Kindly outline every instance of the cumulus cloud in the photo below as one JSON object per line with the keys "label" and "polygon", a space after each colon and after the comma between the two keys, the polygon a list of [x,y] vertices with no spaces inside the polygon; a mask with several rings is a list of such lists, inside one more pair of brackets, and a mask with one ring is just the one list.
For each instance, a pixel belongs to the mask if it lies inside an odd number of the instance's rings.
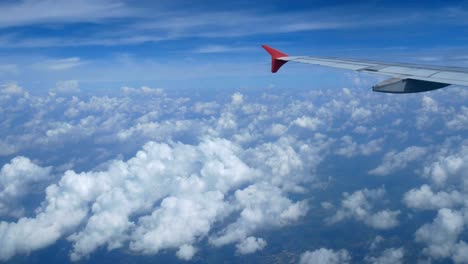
{"label": "cumulus cloud", "polygon": [[[385,97],[358,90],[333,90],[295,91],[294,96],[276,90],[222,94],[222,100],[200,100],[192,94],[147,87],[124,87],[117,93],[102,95],[73,94],[69,96],[29,95],[23,88],[13,86],[0,93],[1,132],[0,155],[28,155],[30,159],[55,167],[53,185],[50,178],[18,185],[28,188],[27,194],[8,198],[17,201],[17,208],[24,207],[25,217],[4,219],[0,224],[0,259],[7,259],[18,254],[28,254],[53,244],[58,240],[70,243],[70,259],[79,260],[91,255],[97,250],[120,250],[138,254],[172,253],[182,260],[189,260],[207,251],[200,247],[207,243],[212,250],[231,243],[239,255],[261,250],[271,241],[257,237],[261,233],[283,227],[302,219],[319,205],[310,199],[323,177],[331,176],[327,187],[334,194],[334,173],[340,164],[334,162],[323,164],[332,155],[340,155],[343,162],[355,162],[358,155],[379,158],[389,144],[402,152],[393,151],[384,156],[381,165],[375,169],[377,174],[404,170],[412,161],[422,160],[421,181],[429,181],[424,186],[410,186],[403,198],[405,205],[413,209],[435,210],[450,209],[454,214],[463,215],[466,205],[465,171],[466,143],[456,129],[446,129],[447,122],[463,111],[453,100],[458,91],[437,97],[437,106],[426,98],[428,110],[438,107],[428,131],[447,139],[448,144],[438,145],[432,140],[409,142],[408,131],[416,128],[414,120],[402,114],[406,104],[412,103],[411,97]],[[351,219],[376,229],[384,230],[405,223],[406,218],[399,219],[400,210],[386,207],[385,190],[358,186],[358,191],[343,194],[341,203],[322,202],[323,212],[331,215],[325,222],[332,224],[348,224],[344,221]],[[466,244],[461,239],[462,233],[455,233],[446,257],[463,263]],[[430,257],[430,246],[435,243],[420,232],[418,243],[429,249],[425,253]],[[28,193],[38,193],[31,205],[21,205]],[[370,260],[377,261],[385,253],[368,255]],[[434,222],[424,225],[428,230],[437,226]],[[329,202],[337,197],[326,197]],[[319,254],[327,249],[313,251]]]}
{"label": "cumulus cloud", "polygon": [[2,167],[0,171],[0,215],[20,216],[24,210],[21,206],[21,199],[32,192],[33,192],[36,185],[45,181],[50,180],[51,167],[46,167],[44,168],[37,165],[27,158],[20,156],[14,158],[7,164]]}
{"label": "cumulus cloud", "polygon": [[268,226],[282,226],[297,220],[306,214],[308,209],[306,201],[294,202],[284,196],[279,188],[263,184],[252,185],[242,190],[236,191],[235,195],[236,201],[242,208],[239,218],[235,222],[230,224],[219,233],[210,238],[210,243],[216,246],[222,246],[231,243],[245,240],[248,235],[254,230]]}
{"label": "cumulus cloud", "polygon": [[313,251],[307,251],[301,254],[299,263],[302,264],[345,264],[350,262],[351,258],[347,250],[343,250],[343,249],[336,251],[329,249],[321,248]]}
{"label": "cumulus cloud", "polygon": [[273,136],[280,136],[284,134],[288,129],[288,127],[284,125],[280,124],[272,124],[270,130],[269,128],[269,133]]}
{"label": "cumulus cloud", "polygon": [[465,176],[468,169],[468,146],[465,140],[460,147],[459,150],[453,153],[446,153],[446,150],[442,150],[435,161],[424,168],[424,176],[429,178],[438,186],[444,186],[448,181],[453,182],[457,182],[463,186],[468,189],[468,180]]}
{"label": "cumulus cloud", "polygon": [[[426,246],[423,251],[426,254],[434,258],[438,259],[452,256],[453,255],[458,257],[456,258],[464,258],[457,249],[456,251],[456,247],[458,237],[464,228],[464,224],[463,215],[459,212],[444,208],[439,210],[437,216],[431,224],[426,224],[417,230],[416,235],[416,241],[426,244]],[[459,244],[457,247],[463,247],[463,244]]]}
{"label": "cumulus cloud", "polygon": [[302,116],[298,118],[292,123],[300,127],[305,128],[312,130],[317,130],[318,126],[322,123],[321,122],[318,118],[305,116]]}
{"label": "cumulus cloud", "polygon": [[267,244],[267,242],[263,239],[250,236],[236,245],[236,251],[241,254],[250,254],[263,249]]}
{"label": "cumulus cloud", "polygon": [[403,248],[390,248],[383,251],[380,256],[378,256],[366,257],[365,259],[368,263],[377,264],[399,264],[403,263],[404,252]]}
{"label": "cumulus cloud", "polygon": [[200,113],[206,115],[215,115],[218,110],[220,107],[220,105],[218,103],[214,102],[198,102],[194,104],[193,109],[195,112]]}
{"label": "cumulus cloud", "polygon": [[[0,229],[2,247],[0,254],[1,259],[7,259],[18,253],[26,253],[50,245],[68,233],[72,233],[67,239],[73,243],[71,259],[77,260],[87,256],[100,247],[105,246],[110,250],[122,247],[129,243],[129,250],[146,254],[154,254],[164,249],[178,249],[177,254],[181,259],[189,259],[196,253],[192,245],[200,238],[210,236],[210,242],[217,246],[238,242],[238,251],[244,254],[252,250],[259,250],[267,244],[263,239],[254,239],[248,235],[265,226],[284,226],[304,216],[307,211],[307,202],[287,198],[289,175],[302,169],[300,159],[288,161],[277,155],[282,153],[282,144],[245,150],[224,139],[209,138],[196,145],[187,145],[179,143],[164,144],[152,142],[148,143],[135,156],[126,162],[117,160],[111,163],[106,170],[77,173],[73,171],[67,171],[58,183],[47,187],[45,200],[33,218],[21,218],[16,222],[1,222]],[[210,234],[213,225],[236,212],[238,218],[219,233]],[[135,220],[130,220],[137,214],[142,215]],[[279,164],[269,160],[282,160]],[[284,166],[279,170],[271,166]],[[262,161],[261,167],[256,158]],[[159,205],[154,207],[159,200]]]}
{"label": "cumulus cloud", "polygon": [[372,114],[370,110],[360,107],[359,107],[355,109],[354,109],[351,114],[351,118],[354,120],[358,121],[359,120],[364,120],[371,116],[371,114]]}
{"label": "cumulus cloud", "polygon": [[0,86],[0,96],[2,95],[6,97],[6,98],[10,98],[12,96],[29,96],[29,93],[25,91],[22,87],[15,83],[10,83]]}
{"label": "cumulus cloud", "polygon": [[467,263],[468,261],[468,244],[463,241],[461,241],[456,244],[455,244],[452,255],[452,260],[456,263]]}
{"label": "cumulus cloud", "polygon": [[400,152],[391,151],[384,156],[382,164],[375,168],[369,171],[369,174],[378,175],[388,175],[405,168],[409,163],[419,159],[423,157],[427,152],[427,151],[424,147],[412,146],[407,148]]}
{"label": "cumulus cloud", "polygon": [[458,143],[458,146],[453,146],[452,139],[449,139],[439,147],[437,152],[433,154],[427,162],[422,171],[422,176],[430,181],[418,188],[414,188],[405,193],[403,200],[408,207],[416,209],[429,210],[437,210],[437,215],[431,223],[424,224],[415,232],[415,240],[425,245],[423,252],[432,259],[443,259],[450,258],[456,263],[466,263],[468,260],[468,256],[464,253],[466,249],[466,244],[461,238],[468,220],[466,212],[468,204],[468,182],[465,177],[467,169],[465,165],[468,157],[467,153],[466,140]]}
{"label": "cumulus cloud", "polygon": [[466,130],[466,129],[468,126],[468,107],[462,107],[460,111],[453,116],[451,118],[446,124],[449,129],[458,130]]}
{"label": "cumulus cloud", "polygon": [[460,205],[467,201],[467,197],[456,190],[449,192],[442,191],[438,192],[433,192],[430,186],[424,184],[418,189],[413,189],[404,194],[404,201],[407,206],[411,208],[422,209],[433,209],[450,208],[454,206]]}
{"label": "cumulus cloud", "polygon": [[381,201],[384,197],[386,191],[382,188],[378,189],[373,189],[369,190],[367,189],[359,190],[351,194],[347,193],[343,194],[344,198],[341,203],[341,205],[333,216],[326,219],[326,222],[330,224],[334,224],[347,219],[351,218],[364,223],[367,225],[376,229],[389,229],[398,225],[398,219],[399,211],[383,210],[377,212],[374,208],[374,203]]}
{"label": "cumulus cloud", "polygon": [[422,98],[422,102],[423,108],[426,112],[437,112],[438,110],[438,105],[437,101],[430,97],[426,95],[425,94]]}
{"label": "cumulus cloud", "polygon": [[363,155],[367,156],[375,153],[381,151],[384,139],[375,139],[363,144],[359,144],[353,141],[352,137],[348,135],[341,137],[338,147],[336,151],[336,154],[348,157],[349,158],[359,155]]}
{"label": "cumulus cloud", "polygon": [[194,255],[195,255],[197,250],[191,245],[190,245],[184,244],[186,245],[182,245],[176,253],[177,257],[183,260],[188,260],[192,259]]}
{"label": "cumulus cloud", "polygon": [[438,110],[438,105],[437,101],[430,97],[426,95],[424,95],[421,100],[422,101],[421,106],[421,108],[416,118],[416,126],[418,129],[422,129],[426,128],[431,125],[434,121],[433,117],[435,112],[439,111]]}
{"label": "cumulus cloud", "polygon": [[244,102],[244,98],[243,94],[242,94],[238,92],[234,93],[231,97],[231,103],[234,105],[239,105],[243,103]]}

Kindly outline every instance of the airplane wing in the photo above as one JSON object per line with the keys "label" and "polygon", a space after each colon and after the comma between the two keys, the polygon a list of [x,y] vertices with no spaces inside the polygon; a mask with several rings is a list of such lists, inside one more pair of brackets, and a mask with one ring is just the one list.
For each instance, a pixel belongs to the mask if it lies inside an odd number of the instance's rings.
{"label": "airplane wing", "polygon": [[413,64],[391,63],[361,60],[320,57],[298,56],[291,56],[265,45],[261,45],[272,57],[271,71],[274,73],[278,71],[282,65],[290,61],[295,62],[338,68],[363,72],[380,74],[390,76],[390,78],[372,87],[373,91],[391,93],[411,93],[428,91],[437,89],[452,85],[457,85],[468,86],[468,68],[435,66]]}

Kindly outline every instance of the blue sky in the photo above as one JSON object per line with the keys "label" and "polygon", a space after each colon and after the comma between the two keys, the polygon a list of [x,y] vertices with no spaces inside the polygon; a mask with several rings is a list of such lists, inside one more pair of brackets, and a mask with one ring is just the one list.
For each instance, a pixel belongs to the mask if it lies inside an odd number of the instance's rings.
{"label": "blue sky", "polygon": [[417,94],[387,94],[374,92],[369,88],[384,77],[356,72],[289,63],[276,74],[270,74],[270,58],[259,45],[268,44],[292,55],[338,56],[381,60],[463,66],[468,68],[468,1],[364,1],[293,1],[211,1],[33,0],[0,2],[0,194],[0,263],[298,263],[303,264],[396,263],[468,263],[468,90],[460,85]]}
{"label": "blue sky", "polygon": [[[4,1],[0,4],[5,13],[0,20],[0,81],[5,82],[18,82],[33,85],[35,90],[48,90],[58,81],[78,80],[83,88],[107,88],[116,86],[149,84],[166,88],[191,88],[193,81],[211,87],[216,85],[208,80],[220,78],[234,86],[265,86],[273,83],[285,83],[293,81],[297,85],[308,81],[307,77],[290,77],[297,69],[286,70],[282,76],[276,77],[269,76],[266,71],[268,58],[260,47],[264,42],[294,55],[314,55],[337,56],[458,65],[466,65],[467,6],[466,1],[431,1],[407,3],[403,1],[367,1],[363,2],[335,1],[295,1],[291,3],[280,1],[260,1],[253,4],[249,1],[199,1],[188,4],[184,1],[150,1],[79,0],[71,2],[59,1]],[[247,78],[248,82],[239,81],[239,76]]]}

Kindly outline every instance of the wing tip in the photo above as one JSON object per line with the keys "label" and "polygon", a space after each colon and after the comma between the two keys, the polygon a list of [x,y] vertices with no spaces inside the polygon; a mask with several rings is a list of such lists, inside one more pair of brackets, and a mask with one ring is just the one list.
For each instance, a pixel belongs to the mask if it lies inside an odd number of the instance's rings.
{"label": "wing tip", "polygon": [[282,52],[267,45],[263,44],[262,47],[263,48],[269,53],[272,59],[271,67],[271,71],[272,73],[276,73],[287,61],[281,60],[277,58],[279,58],[288,56],[287,54]]}
{"label": "wing tip", "polygon": [[288,55],[283,52],[280,51],[269,46],[265,44],[262,45],[262,46],[272,57],[272,58],[276,59],[282,57],[287,57]]}

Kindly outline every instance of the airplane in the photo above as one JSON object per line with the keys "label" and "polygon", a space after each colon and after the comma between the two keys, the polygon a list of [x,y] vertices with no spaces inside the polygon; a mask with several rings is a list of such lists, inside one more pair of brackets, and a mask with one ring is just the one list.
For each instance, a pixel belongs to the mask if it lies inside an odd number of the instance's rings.
{"label": "airplane", "polygon": [[295,56],[290,56],[280,51],[265,45],[261,46],[270,54],[272,59],[271,68],[271,73],[275,73],[288,61],[352,70],[360,72],[375,73],[390,76],[392,77],[372,87],[373,91],[377,92],[392,93],[411,93],[424,92],[442,88],[452,85],[468,86],[468,68],[436,66],[414,64],[398,63],[391,63],[363,60],[346,59],[323,57]]}

